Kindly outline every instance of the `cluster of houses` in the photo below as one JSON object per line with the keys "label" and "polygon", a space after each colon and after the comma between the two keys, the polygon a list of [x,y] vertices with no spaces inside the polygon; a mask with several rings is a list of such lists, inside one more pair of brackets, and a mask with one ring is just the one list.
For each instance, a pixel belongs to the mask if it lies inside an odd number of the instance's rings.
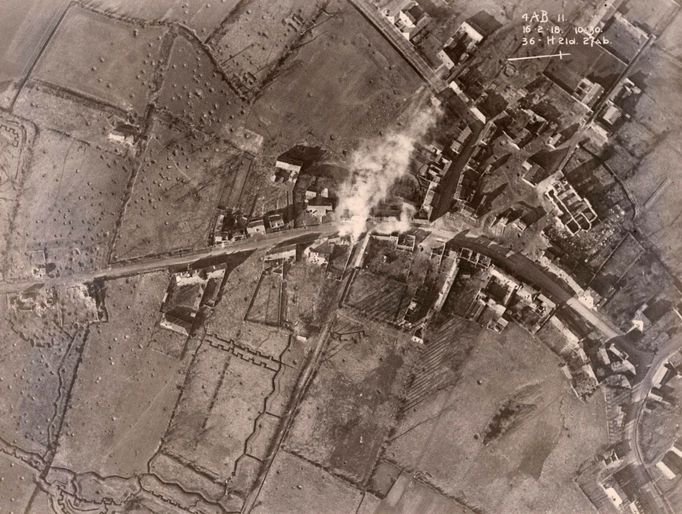
{"label": "cluster of houses", "polygon": [[383,8],[382,13],[385,18],[398,29],[403,36],[408,40],[412,40],[425,28],[430,24],[431,18],[421,5],[417,1],[411,0],[393,0],[388,5]]}
{"label": "cluster of houses", "polygon": [[[639,483],[632,465],[628,463],[627,457],[632,450],[627,441],[621,441],[603,452],[598,462],[602,473],[598,480],[599,486],[612,506],[619,511],[637,514],[648,511],[647,505],[643,505]],[[682,379],[682,356],[678,353],[659,368],[653,378],[653,387],[646,401],[644,409],[649,410],[650,402],[665,404],[675,409],[677,399],[670,393],[673,389],[670,385],[672,381]],[[662,450],[653,460],[654,468],[661,476],[656,480],[661,485],[678,481],[682,475],[682,441],[678,438],[672,441],[667,449]],[[611,345],[599,351],[611,358],[620,352]],[[624,384],[620,387],[630,388],[629,380],[623,380]],[[613,376],[609,376],[609,383],[614,386]],[[625,421],[625,415],[623,411],[621,422]],[[624,375],[614,375],[620,377]]]}
{"label": "cluster of houses", "polygon": [[554,206],[557,214],[556,219],[572,236],[581,231],[586,231],[590,230],[597,220],[597,215],[588,200],[580,196],[573,187],[564,178],[556,177],[551,177],[550,181],[544,186],[544,194],[551,202]]}
{"label": "cluster of houses", "polygon": [[424,54],[424,48],[435,46],[433,55],[427,52],[425,56],[436,71],[443,70],[447,72],[466,61],[483,41],[502,25],[486,12],[482,11],[462,22],[455,32],[444,43],[434,37],[433,28],[437,23],[417,0],[392,0],[380,10],[381,14],[409,41],[418,47]]}
{"label": "cluster of houses", "polygon": [[196,270],[183,271],[173,274],[168,288],[163,300],[161,308],[161,318],[158,324],[163,328],[187,336],[191,334],[197,322],[197,316],[203,306],[212,307],[216,305],[220,291],[220,287],[227,271],[224,264]]}
{"label": "cluster of houses", "polygon": [[593,127],[597,133],[605,139],[611,134],[619,129],[624,123],[630,119],[630,115],[628,112],[629,106],[635,103],[643,91],[628,78],[625,78],[609,97],[601,108],[597,114]]}
{"label": "cluster of houses", "polygon": [[492,331],[500,333],[513,321],[517,323],[532,334],[536,333],[552,315],[556,307],[555,303],[531,286],[520,281],[504,272],[494,265],[488,265],[486,275],[486,281],[477,293],[465,316]]}
{"label": "cluster of houses", "polygon": [[[228,243],[243,240],[247,238],[283,230],[293,225],[293,220],[288,219],[283,211],[276,211],[252,218],[248,218],[236,209],[221,209],[216,217],[211,235],[211,244],[216,245],[224,245]],[[313,184],[306,189],[304,195],[304,212],[321,223],[334,213],[334,203],[328,187],[319,187]],[[289,184],[297,183],[303,165],[302,161],[281,155],[275,163],[275,171],[271,177],[272,181],[276,183]]]}
{"label": "cluster of houses", "polygon": [[271,181],[275,183],[295,183],[303,166],[303,162],[296,159],[285,157],[281,157],[276,160],[274,172],[271,176]]}
{"label": "cluster of houses", "polygon": [[452,164],[452,160],[447,158],[443,154],[443,150],[434,145],[427,147],[420,147],[415,153],[415,160],[418,164],[416,176],[423,191],[421,207],[421,215],[427,219],[431,219],[435,206],[439,204],[440,198],[439,185],[441,181],[447,174]]}
{"label": "cluster of houses", "polygon": [[306,247],[303,252],[303,258],[308,262],[314,265],[324,268],[329,278],[340,280],[349,262],[352,247],[350,238],[343,236],[336,236],[317,240],[314,244]]}
{"label": "cluster of houses", "polygon": [[334,210],[334,206],[333,201],[330,197],[328,187],[323,187],[311,186],[304,192],[305,210],[306,214],[310,215],[317,219],[318,222],[322,222],[326,216],[330,215]]}
{"label": "cluster of houses", "polygon": [[287,225],[282,214],[277,212],[248,220],[245,216],[238,211],[234,210],[225,210],[218,213],[214,226],[211,239],[213,245],[223,245],[227,243],[243,240],[250,237],[278,231],[285,229]]}

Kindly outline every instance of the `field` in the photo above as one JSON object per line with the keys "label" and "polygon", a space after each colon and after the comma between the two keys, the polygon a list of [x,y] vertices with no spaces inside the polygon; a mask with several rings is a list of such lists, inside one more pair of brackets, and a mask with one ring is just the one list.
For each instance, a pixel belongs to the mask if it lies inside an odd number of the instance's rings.
{"label": "field", "polygon": [[[631,62],[647,39],[646,34],[630,29],[627,22],[622,22],[616,18],[612,18],[605,27],[603,33],[603,37],[609,41],[609,44],[605,46],[606,49],[627,63]],[[634,18],[638,22],[641,18]]]}
{"label": "field", "polygon": [[271,163],[277,155],[300,143],[328,148],[338,152],[355,147],[362,139],[373,136],[391,124],[412,99],[421,82],[412,68],[400,58],[389,44],[349,3],[334,1],[325,10],[334,14],[318,27],[311,29],[306,43],[288,56],[278,73],[260,93],[249,114],[247,127],[265,136],[269,143],[263,160]]}
{"label": "field", "polygon": [[0,120],[0,251],[0,277],[6,273],[5,262],[12,219],[24,179],[28,172],[30,150],[35,135],[31,125],[20,123],[12,117],[1,115]]}
{"label": "field", "polygon": [[391,324],[396,324],[401,321],[408,307],[410,300],[406,284],[395,279],[378,275],[364,270],[358,270],[353,277],[350,287],[344,301],[344,305],[357,310],[364,316]]}
{"label": "field", "polygon": [[[187,378],[157,459],[167,456],[183,464],[188,469],[176,472],[186,476],[200,475],[208,485],[201,488],[207,495],[217,500],[222,494],[217,482],[243,473],[241,461],[245,456],[247,440],[255,431],[256,421],[262,414],[266,399],[273,391],[273,381],[276,371],[245,360],[210,340],[205,339],[193,360]],[[157,473],[161,479],[171,478],[160,468]]]}
{"label": "field", "polygon": [[682,48],[679,43],[682,36],[682,18],[679,14],[679,9],[674,17],[673,17],[665,21],[671,22],[667,27],[664,32],[657,40],[656,44],[670,55],[678,60],[682,58]]}
{"label": "field", "polygon": [[644,251],[640,244],[632,235],[628,234],[621,242],[600,270],[599,275],[599,280],[607,280],[616,281],[622,277],[635,262]]}
{"label": "field", "polygon": [[362,493],[354,488],[348,483],[321,470],[315,465],[286,451],[280,451],[275,459],[253,510],[254,514],[269,514],[274,512],[296,514],[303,512],[310,512],[348,514],[356,513],[362,498]]}
{"label": "field", "polygon": [[190,125],[223,137],[235,136],[235,130],[246,105],[224,77],[222,72],[213,59],[197,41],[181,35],[173,41],[158,98],[158,106],[175,117],[183,120]]}
{"label": "field", "polygon": [[164,0],[149,2],[141,2],[134,0],[87,0],[83,3],[92,8],[105,12],[110,12],[119,16],[136,18],[155,23],[181,23],[193,29],[202,40],[206,39],[211,33],[219,27],[223,19],[228,16],[234,11],[240,9],[240,0],[220,0],[212,2],[188,2],[184,0]]}
{"label": "field", "polygon": [[670,36],[680,27],[680,15],[673,20],[663,15],[672,4],[663,0],[645,6],[629,1],[626,7],[634,12],[651,9],[657,12],[657,21],[651,21],[653,25],[667,25],[666,31],[648,50],[645,57],[637,62],[632,78],[644,91],[634,109],[632,120],[648,131],[647,145],[640,149],[627,147],[637,164],[636,173],[625,182],[639,204],[637,225],[655,246],[662,259],[675,276],[679,277],[682,272],[682,261],[679,257],[681,248],[677,228],[682,209],[678,200],[682,191],[679,170],[674,164],[679,161],[680,153],[677,134],[682,127],[682,114],[679,88],[675,86],[682,79],[682,62],[671,44]]}
{"label": "field", "polygon": [[181,483],[190,490],[199,491],[205,497],[219,500],[225,492],[225,487],[237,510],[254,483],[262,461],[268,454],[270,442],[279,428],[279,419],[282,415],[303,360],[300,355],[301,349],[296,343],[290,344],[282,354],[281,361],[237,343],[222,340],[211,336],[204,339],[193,360],[161,449],[152,462],[152,469],[162,480]]}
{"label": "field", "polygon": [[286,299],[284,291],[286,287],[286,274],[285,265],[281,263],[277,264],[272,263],[268,263],[262,271],[256,290],[253,295],[249,309],[246,314],[245,320],[264,324],[277,327],[282,326],[285,320],[286,310]]}
{"label": "field", "polygon": [[648,31],[656,35],[660,35],[670,22],[673,15],[679,10],[679,6],[670,0],[655,0],[644,3],[633,0],[628,0],[620,6],[618,10],[626,16],[631,21],[635,21],[638,25],[642,26]]}
{"label": "field", "polygon": [[23,451],[42,457],[50,449],[54,448],[56,433],[55,429],[61,422],[67,396],[67,387],[72,381],[76,371],[78,354],[82,348],[84,331],[76,329],[70,335],[71,327],[59,328],[51,316],[32,316],[30,320],[31,329],[50,340],[50,346],[31,344],[24,335],[29,327],[12,315],[8,308],[8,298],[4,295],[0,299],[0,331],[4,336],[5,346],[0,359],[0,373],[1,383],[0,407],[4,414],[0,422],[0,440],[10,442]]}
{"label": "field", "polygon": [[209,242],[209,232],[217,212],[216,208],[227,176],[229,163],[238,158],[238,151],[228,143],[188,129],[172,128],[156,119],[142,164],[136,175],[117,235],[113,260],[120,260],[168,252],[181,249],[206,247]]}
{"label": "field", "polygon": [[68,135],[75,139],[105,148],[115,153],[125,154],[128,149],[126,145],[114,143],[108,137],[114,127],[125,124],[127,120],[117,110],[109,109],[101,109],[97,106],[80,98],[64,95],[49,85],[29,82],[22,90],[16,100],[13,112],[17,115],[30,120],[41,129],[48,129]]}
{"label": "field", "polygon": [[255,252],[247,256],[245,261],[228,275],[223,286],[221,301],[215,307],[211,316],[206,322],[206,328],[207,332],[225,340],[239,341],[240,344],[260,353],[266,354],[273,358],[278,358],[286,348],[288,339],[286,332],[276,327],[245,321],[253,298],[256,294],[262,270],[264,252]]}
{"label": "field", "polygon": [[181,361],[158,352],[150,347],[150,340],[155,332],[160,314],[159,310],[170,277],[165,271],[152,274],[106,282],[105,302],[110,321],[97,325],[91,330],[83,352],[76,381],[71,392],[63,426],[59,436],[54,466],[67,468],[82,473],[91,471],[103,476],[113,475],[126,476],[147,471],[147,463],[156,450],[169,420],[182,383],[185,364]]}
{"label": "field", "polygon": [[0,456],[0,475],[2,479],[0,482],[0,498],[3,502],[3,510],[7,508],[9,512],[23,512],[30,514],[29,508],[32,504],[33,496],[37,490],[36,477],[34,477],[34,471],[23,462],[15,457],[2,453]]}
{"label": "field", "polygon": [[28,73],[69,4],[68,0],[8,0],[3,3],[3,15],[0,21],[0,31],[3,35],[2,44],[0,48],[0,107],[5,109],[9,108],[19,90],[19,86]]}
{"label": "field", "polygon": [[319,0],[281,0],[274,2],[267,0],[252,0],[246,9],[236,9],[230,17],[222,23],[220,29],[213,34],[209,42],[216,50],[216,56],[229,75],[246,90],[256,91],[278,68],[286,54],[297,42],[308,26],[316,21],[316,17],[324,3]]}
{"label": "field", "polygon": [[161,50],[165,29],[161,27],[150,27],[140,28],[124,22],[116,21],[89,10],[75,6],[70,8],[32,73],[31,80],[40,80],[118,108],[139,115],[144,114],[149,94],[154,88],[153,76],[161,57]]}
{"label": "field", "polygon": [[336,285],[327,280],[325,271],[322,267],[300,262],[293,264],[287,273],[286,306],[286,319],[293,324],[302,323],[315,326],[319,326],[326,316],[327,312],[331,307],[326,300],[334,294],[329,294]]}
{"label": "field", "polygon": [[394,422],[410,362],[406,348],[407,337],[396,339],[394,334],[377,328],[371,329],[341,315],[332,328],[332,338],[320,368],[301,406],[285,445],[287,450],[355,483],[362,484],[367,481],[382,450],[383,443]]}
{"label": "field", "polygon": [[571,55],[560,62],[554,59],[545,70],[545,74],[572,94],[576,89],[582,78],[586,77],[602,86],[607,90],[614,84],[619,75],[625,69],[625,65],[600,47],[596,46],[592,47],[581,45],[560,47],[560,51]]}
{"label": "field", "polygon": [[554,510],[558,504],[565,512],[586,512],[592,509],[590,503],[572,483],[573,476],[580,464],[591,457],[606,440],[601,399],[596,397],[583,404],[575,397],[558,366],[557,358],[519,327],[511,324],[501,336],[482,329],[478,334],[460,335],[462,331],[454,327],[450,337],[452,345],[473,345],[470,355],[462,361],[460,353],[452,354],[459,377],[453,385],[431,395],[404,416],[391,440],[385,456],[402,468],[420,472],[427,481],[446,494],[459,498],[467,505],[489,512],[545,512]]}
{"label": "field", "polygon": [[[477,335],[480,331],[480,326],[475,323],[453,316],[448,316],[447,319],[440,320],[430,325],[424,345],[420,350],[417,364],[412,371],[412,376],[401,408],[402,412],[414,412],[420,403],[434,396],[440,391],[457,383],[461,376],[463,365],[468,358],[477,340]],[[452,296],[459,296],[456,291]]]}
{"label": "field", "polygon": [[25,178],[22,193],[13,222],[20,229],[15,231],[10,240],[10,269],[14,276],[26,276],[31,274],[31,252],[36,250],[47,251],[47,261],[56,263],[56,273],[71,272],[100,267],[108,262],[110,248],[116,226],[123,204],[129,180],[134,168],[134,163],[131,159],[108,152],[50,130],[42,130],[34,145],[30,171]]}

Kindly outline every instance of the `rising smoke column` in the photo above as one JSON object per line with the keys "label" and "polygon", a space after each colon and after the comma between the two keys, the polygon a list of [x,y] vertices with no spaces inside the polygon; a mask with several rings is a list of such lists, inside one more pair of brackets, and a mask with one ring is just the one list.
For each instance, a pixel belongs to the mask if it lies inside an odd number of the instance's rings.
{"label": "rising smoke column", "polygon": [[[345,220],[339,227],[340,235],[349,235],[355,241],[366,229],[366,225],[371,209],[386,198],[391,187],[397,180],[409,173],[409,165],[415,145],[435,123],[440,113],[438,108],[431,106],[415,114],[407,127],[399,131],[393,131],[381,138],[375,138],[362,144],[350,157],[350,178],[340,188],[338,205],[336,211],[338,216]],[[400,220],[388,227],[380,227],[385,231],[391,228],[395,231],[404,231],[408,229],[414,210],[410,205],[404,203]]]}

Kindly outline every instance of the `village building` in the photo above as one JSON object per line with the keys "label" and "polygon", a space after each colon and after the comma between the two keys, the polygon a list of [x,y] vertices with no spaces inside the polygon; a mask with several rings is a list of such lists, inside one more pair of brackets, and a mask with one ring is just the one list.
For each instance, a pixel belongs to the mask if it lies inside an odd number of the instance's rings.
{"label": "village building", "polygon": [[261,218],[250,221],[246,227],[247,234],[250,236],[265,234],[266,232],[264,220]]}

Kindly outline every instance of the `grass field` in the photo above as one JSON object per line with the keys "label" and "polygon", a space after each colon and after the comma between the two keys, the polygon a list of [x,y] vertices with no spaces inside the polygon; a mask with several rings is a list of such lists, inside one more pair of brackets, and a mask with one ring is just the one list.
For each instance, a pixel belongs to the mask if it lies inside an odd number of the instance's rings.
{"label": "grass field", "polygon": [[0,251],[0,274],[6,274],[5,262],[10,234],[10,227],[15,208],[21,192],[23,181],[28,172],[30,149],[33,143],[35,132],[31,125],[21,123],[12,117],[1,115],[0,120]]}
{"label": "grass field", "polygon": [[[674,163],[679,161],[681,153],[676,135],[682,127],[681,92],[675,85],[682,79],[682,61],[670,54],[656,43],[648,50],[646,58],[639,61],[634,75],[643,85],[643,94],[636,106],[634,118],[653,134],[651,145],[641,157],[636,173],[626,183],[640,203],[638,226],[655,245],[664,262],[678,278],[682,275],[682,261],[679,256],[682,245],[678,236],[678,222],[682,214],[682,207],[678,200],[681,193],[682,176]],[[674,25],[669,26],[664,35],[680,23],[678,16]]]}
{"label": "grass field", "polygon": [[76,139],[106,148],[114,153],[125,154],[127,150],[126,146],[112,142],[108,136],[117,126],[126,123],[126,119],[118,113],[99,109],[92,105],[87,105],[74,99],[56,95],[50,86],[29,82],[22,90],[16,100],[13,112],[22,118],[29,119],[41,129],[47,129],[66,134]]}
{"label": "grass field", "polygon": [[264,157],[271,160],[297,143],[322,146],[338,151],[351,148],[364,138],[374,136],[393,122],[410,101],[420,85],[420,80],[412,69],[381,36],[349,3],[335,1],[326,10],[335,14],[324,23],[310,31],[309,41],[286,59],[277,75],[259,95],[249,114],[247,127],[265,136],[270,150]]}
{"label": "grass field", "polygon": [[25,78],[69,4],[68,0],[5,0],[3,4],[3,15],[0,19],[0,32],[3,36],[0,46],[0,106],[6,109],[10,106],[18,91],[21,83]]}
{"label": "grass field", "polygon": [[148,95],[154,86],[152,78],[160,57],[165,28],[151,26],[142,28],[123,22],[111,20],[105,16],[74,5],[68,12],[37,64],[31,78],[45,81],[60,87],[83,94],[124,110],[142,114],[146,106]]}
{"label": "grass field", "polygon": [[146,152],[129,196],[117,235],[113,259],[118,260],[188,248],[198,248],[207,246],[209,242],[209,232],[216,214],[216,209],[224,183],[228,178],[229,163],[238,158],[239,152],[228,143],[188,129],[172,128],[156,119]]}
{"label": "grass field", "polygon": [[10,240],[10,266],[7,270],[16,276],[28,276],[31,271],[31,252],[35,250],[47,250],[47,261],[56,263],[58,272],[69,272],[100,267],[107,263],[111,244],[123,203],[129,180],[134,168],[134,161],[49,130],[42,130],[35,143],[29,172],[25,178],[22,192],[13,222],[19,229],[14,232]]}
{"label": "grass field", "polygon": [[179,22],[193,29],[201,39],[206,39],[221,24],[222,20],[238,7],[241,2],[237,0],[219,0],[210,2],[196,1],[188,2],[184,0],[159,0],[151,2],[141,2],[134,0],[86,0],[83,4],[103,12],[108,12],[121,16],[136,18],[152,22]]}
{"label": "grass field", "polygon": [[149,341],[156,328],[160,315],[159,311],[169,279],[168,273],[160,272],[132,278],[114,280],[106,283],[106,304],[110,321],[98,325],[91,330],[85,346],[57,447],[54,465],[80,472],[92,471],[104,476],[111,475],[126,476],[147,471],[147,462],[155,452],[168,423],[183,380],[184,362],[158,352],[149,347]]}
{"label": "grass field", "polygon": [[254,423],[263,407],[265,399],[272,390],[273,371],[249,363],[205,342],[200,347],[189,371],[189,377],[174,413],[162,450],[171,452],[193,461],[218,476],[227,478],[235,471],[236,461],[244,452],[246,440],[254,430]]}
{"label": "grass field", "polygon": [[285,298],[283,293],[285,286],[286,276],[281,264],[278,266],[270,264],[262,271],[257,288],[252,298],[250,307],[245,318],[246,320],[272,326],[279,326],[283,323],[286,310]]}
{"label": "grass field", "polygon": [[288,278],[286,293],[287,300],[286,305],[286,319],[294,324],[298,322],[319,326],[326,314],[327,306],[325,301],[329,292],[335,285],[326,280],[325,271],[322,267],[300,262],[292,265],[287,274]]}
{"label": "grass field", "polygon": [[282,514],[297,514],[303,512],[310,512],[348,514],[356,513],[363,494],[346,482],[323,471],[313,464],[286,451],[279,451],[274,461],[253,510],[254,514],[269,514],[275,512]]}
{"label": "grass field", "polygon": [[682,46],[680,42],[682,39],[682,15],[681,17],[679,9],[674,17],[674,18],[666,20],[670,21],[670,25],[668,25],[663,34],[657,39],[657,45],[669,54],[679,60],[682,59]]}
{"label": "grass field", "polygon": [[634,22],[657,35],[667,26],[671,19],[671,16],[679,10],[679,6],[673,0],[654,0],[647,2],[639,2],[635,0],[628,0],[619,7],[619,11],[625,15],[629,20]]}
{"label": "grass field", "polygon": [[363,334],[349,340],[342,338],[332,340],[317,375],[301,407],[285,445],[290,450],[353,482],[362,483],[368,480],[381,451],[384,440],[393,424],[406,377],[409,359],[405,356],[407,339],[397,340],[392,333],[384,333],[379,329],[369,329],[356,324],[340,316],[331,331],[348,332],[342,325],[364,329]]}
{"label": "grass field", "polygon": [[0,299],[0,331],[4,336],[6,345],[0,357],[0,390],[0,407],[4,414],[0,420],[0,440],[7,441],[26,452],[42,455],[54,445],[55,427],[60,421],[64,406],[64,385],[70,383],[76,371],[78,352],[83,340],[83,331],[77,332],[75,338],[55,326],[51,318],[33,316],[33,328],[43,335],[52,334],[51,347],[35,346],[19,335],[22,330],[17,330],[16,320],[12,321],[8,307],[8,298],[3,295]]}
{"label": "grass field", "polygon": [[277,68],[286,53],[297,41],[308,25],[314,22],[317,13],[324,3],[319,0],[281,0],[274,2],[267,0],[252,0],[246,8],[237,9],[210,42],[216,49],[216,57],[229,74],[241,82],[249,89],[256,90]]}
{"label": "grass field", "polygon": [[33,470],[20,460],[3,452],[0,456],[0,475],[3,479],[0,483],[0,497],[3,502],[3,508],[9,509],[13,512],[28,512],[32,504],[33,496],[38,488]]}
{"label": "grass field", "polygon": [[[585,512],[591,509],[590,503],[572,483],[572,477],[580,464],[591,457],[606,440],[601,399],[596,397],[583,404],[575,397],[559,368],[557,358],[519,327],[511,324],[501,336],[482,329],[475,337],[469,357],[458,365],[459,378],[454,385],[430,396],[402,419],[387,450],[387,457],[405,469],[421,471],[428,481],[445,493],[460,498],[468,505],[490,512],[551,512],[560,504],[565,512]],[[511,401],[521,406],[517,414],[500,424]],[[458,332],[453,332],[451,345],[463,345]]]}
{"label": "grass field", "polygon": [[159,107],[190,124],[209,132],[227,137],[234,135],[246,105],[234,91],[212,58],[198,42],[181,35],[173,41],[157,102]]}

